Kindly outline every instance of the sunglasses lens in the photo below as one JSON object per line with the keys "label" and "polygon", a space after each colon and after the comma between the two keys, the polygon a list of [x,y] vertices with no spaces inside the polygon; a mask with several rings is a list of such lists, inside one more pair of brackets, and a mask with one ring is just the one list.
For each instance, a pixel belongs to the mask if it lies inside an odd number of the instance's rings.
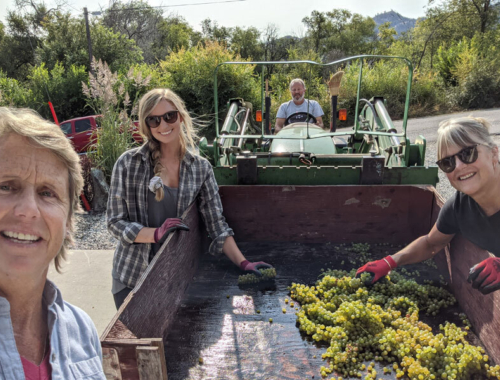
{"label": "sunglasses lens", "polygon": [[439,167],[443,172],[448,173],[452,173],[455,168],[455,157],[453,156],[449,157],[447,157],[440,160],[437,163]]}
{"label": "sunglasses lens", "polygon": [[176,122],[177,120],[178,115],[178,111],[171,111],[164,114],[163,117],[166,123],[170,123],[171,124]]}
{"label": "sunglasses lens", "polygon": [[468,164],[472,163],[476,161],[478,157],[478,153],[477,146],[471,146],[473,147],[468,147],[464,149],[460,152],[457,155],[462,162]]}
{"label": "sunglasses lens", "polygon": [[145,121],[148,127],[151,128],[155,128],[159,126],[161,122],[161,118],[158,116],[148,116],[150,117],[146,117]]}

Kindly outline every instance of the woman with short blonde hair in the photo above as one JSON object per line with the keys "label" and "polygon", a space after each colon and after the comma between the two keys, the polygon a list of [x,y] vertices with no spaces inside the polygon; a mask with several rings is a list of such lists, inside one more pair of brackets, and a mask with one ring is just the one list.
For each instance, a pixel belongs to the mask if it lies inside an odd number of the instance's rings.
{"label": "woman with short blonde hair", "polygon": [[437,221],[428,235],[419,238],[396,254],[365,265],[358,270],[358,275],[364,272],[373,273],[373,283],[398,266],[420,262],[430,258],[441,250],[458,234],[494,255],[471,268],[468,280],[472,283],[472,287],[486,294],[500,289],[500,207],[500,181],[499,150],[489,133],[490,125],[484,118],[463,117],[444,121],[439,125],[437,143],[438,158],[437,165],[446,175],[451,184],[458,192],[448,200],[440,211]]}
{"label": "woman with short blonde hair", "polygon": [[60,291],[47,277],[48,268],[53,259],[58,272],[72,239],[74,212],[79,209],[79,198],[83,185],[79,158],[59,127],[43,119],[32,110],[0,107],[0,211],[0,378],[10,380],[26,378],[61,379],[71,379],[82,378],[103,379],[101,345],[94,326],[87,314],[63,300]]}
{"label": "woman with short blonde hair", "polygon": [[209,251],[213,255],[224,253],[230,260],[244,271],[260,274],[259,269],[271,266],[263,262],[252,263],[246,260],[234,241],[232,229],[228,226],[222,213],[222,206],[215,177],[210,163],[195,153],[196,133],[193,126],[193,122],[182,100],[179,96],[169,89],[155,89],[150,91],[141,98],[139,105],[139,128],[146,141],[143,146],[126,152],[119,158],[113,169],[107,211],[108,230],[118,241],[113,261],[113,280],[112,291],[117,309],[121,305],[164,242],[168,234],[176,230],[189,230],[179,218],[190,205],[196,201],[212,241]]}

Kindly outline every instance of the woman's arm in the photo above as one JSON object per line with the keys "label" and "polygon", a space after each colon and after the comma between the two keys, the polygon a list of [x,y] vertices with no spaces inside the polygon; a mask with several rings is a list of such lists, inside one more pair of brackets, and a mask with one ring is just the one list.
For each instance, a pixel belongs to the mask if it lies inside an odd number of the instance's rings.
{"label": "woman's arm", "polygon": [[134,241],[134,243],[155,243],[154,234],[156,230],[156,228],[143,227],[139,232],[136,237]]}
{"label": "woman's arm", "polygon": [[246,260],[245,258],[239,249],[233,237],[232,236],[228,236],[225,240],[223,247],[223,251],[226,256],[236,265],[239,267],[242,262]]}
{"label": "woman's arm", "polygon": [[107,227],[112,236],[119,240],[124,244],[133,244],[144,226],[139,223],[130,221],[128,209],[126,201],[127,187],[128,183],[127,168],[130,164],[127,156],[122,155],[116,162],[112,173],[106,214],[107,222]]}
{"label": "woman's arm", "polygon": [[440,251],[453,239],[454,235],[442,234],[437,228],[436,223],[428,234],[417,239],[395,254],[392,257],[398,266],[417,263],[424,261],[432,257]]}

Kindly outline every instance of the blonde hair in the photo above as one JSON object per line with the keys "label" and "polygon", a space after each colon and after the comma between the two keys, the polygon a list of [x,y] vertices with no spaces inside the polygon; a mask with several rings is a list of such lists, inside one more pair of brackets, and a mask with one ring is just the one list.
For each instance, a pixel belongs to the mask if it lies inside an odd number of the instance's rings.
{"label": "blonde hair", "polygon": [[[161,155],[160,144],[153,136],[151,130],[145,123],[145,119],[160,102],[160,101],[165,100],[172,104],[179,112],[182,119],[180,131],[180,158],[184,157],[187,149],[194,151],[196,147],[197,134],[193,124],[193,120],[189,114],[182,99],[170,89],[153,89],[145,94],[141,99],[139,103],[139,131],[147,141],[150,151],[150,160],[153,167],[155,176],[160,174],[163,167],[160,162]],[[156,191],[155,199],[160,202],[164,196],[163,186]]]}
{"label": "blonde hair", "polygon": [[65,237],[61,248],[54,260],[56,270],[60,272],[62,261],[66,259],[66,253],[73,242],[74,222],[74,213],[80,209],[79,197],[82,191],[84,183],[81,171],[81,166],[79,157],[62,131],[59,126],[42,118],[41,116],[31,109],[20,109],[0,107],[0,140],[4,141],[7,135],[14,134],[24,137],[32,144],[38,147],[46,149],[55,155],[68,169],[69,190],[69,210],[67,223],[68,227],[68,232]]}
{"label": "blonde hair", "polygon": [[303,86],[304,90],[306,90],[306,86],[303,80],[299,78],[296,78],[294,79],[290,82],[289,89],[291,91],[294,84],[297,83],[301,84]]}
{"label": "blonde hair", "polygon": [[451,146],[457,146],[463,148],[473,145],[478,144],[489,147],[493,149],[496,145],[489,133],[491,125],[485,118],[465,117],[460,117],[462,118],[451,119],[444,121],[439,124],[439,128],[437,132],[437,154],[438,160],[442,159]]}

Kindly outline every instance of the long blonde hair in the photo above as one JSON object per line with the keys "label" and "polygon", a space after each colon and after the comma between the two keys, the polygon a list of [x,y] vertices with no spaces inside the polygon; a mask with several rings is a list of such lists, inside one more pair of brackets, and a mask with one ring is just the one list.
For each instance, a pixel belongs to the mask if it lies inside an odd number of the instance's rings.
{"label": "long blonde hair", "polygon": [[67,223],[68,227],[68,232],[65,237],[61,248],[54,260],[56,269],[59,273],[62,265],[62,260],[65,260],[67,251],[73,242],[74,220],[74,213],[80,209],[79,197],[82,191],[84,183],[81,171],[81,166],[79,157],[66,137],[59,126],[44,119],[34,111],[30,109],[20,109],[0,107],[0,140],[4,141],[8,134],[16,134],[26,138],[29,142],[35,146],[49,150],[67,167],[69,183],[69,211]]}
{"label": "long blonde hair", "polygon": [[460,117],[462,118],[449,119],[440,123],[437,133],[437,154],[438,160],[442,159],[451,146],[457,146],[463,148],[476,144],[490,147],[492,149],[496,147],[496,145],[489,133],[491,125],[485,118],[465,117]]}
{"label": "long blonde hair", "polygon": [[[198,137],[191,117],[187,110],[183,101],[176,93],[169,89],[153,89],[146,93],[141,99],[139,103],[139,131],[147,141],[150,151],[150,160],[153,167],[155,176],[159,175],[163,168],[160,162],[161,155],[160,144],[153,136],[151,130],[145,123],[145,119],[159,103],[163,100],[170,102],[179,112],[182,119],[180,131],[180,159],[184,158],[187,148],[194,152],[196,147],[196,141]],[[160,201],[164,198],[164,191],[162,186],[156,192],[155,200]]]}

